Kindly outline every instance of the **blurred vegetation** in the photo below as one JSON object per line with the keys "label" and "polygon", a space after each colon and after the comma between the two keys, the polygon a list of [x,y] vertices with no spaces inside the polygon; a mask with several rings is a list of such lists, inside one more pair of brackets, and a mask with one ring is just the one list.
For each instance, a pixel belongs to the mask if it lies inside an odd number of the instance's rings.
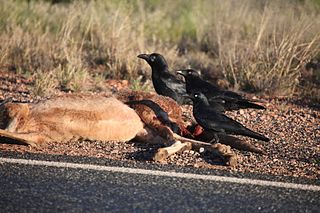
{"label": "blurred vegetation", "polygon": [[[142,82],[136,80],[140,76],[150,77],[150,69],[146,63],[136,57],[140,53],[158,52],[166,57],[172,70],[187,67],[192,67],[201,71],[205,77],[224,86],[251,92],[290,96],[299,92],[305,95],[311,95],[305,92],[319,85],[312,77],[316,69],[306,70],[305,66],[310,60],[320,60],[320,0],[264,1],[246,0],[242,1],[232,0],[225,1],[211,0],[120,0],[73,1],[69,0],[20,0],[10,1],[0,0],[0,67],[17,72],[31,73],[36,78],[34,88],[35,93],[43,95],[48,91],[47,86],[51,88],[56,87],[63,89],[80,90],[88,79],[105,78],[128,79],[138,87]],[[311,97],[319,97],[319,93],[315,92]]]}

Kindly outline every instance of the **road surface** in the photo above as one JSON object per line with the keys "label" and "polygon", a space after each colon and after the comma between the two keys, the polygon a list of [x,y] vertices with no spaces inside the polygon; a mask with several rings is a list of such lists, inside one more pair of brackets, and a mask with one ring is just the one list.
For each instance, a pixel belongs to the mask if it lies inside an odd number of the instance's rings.
{"label": "road surface", "polygon": [[42,155],[30,154],[25,155],[0,152],[0,212],[320,212],[320,185],[318,180],[309,180],[257,175],[235,174],[212,170],[207,170],[141,163],[134,164],[93,158]]}

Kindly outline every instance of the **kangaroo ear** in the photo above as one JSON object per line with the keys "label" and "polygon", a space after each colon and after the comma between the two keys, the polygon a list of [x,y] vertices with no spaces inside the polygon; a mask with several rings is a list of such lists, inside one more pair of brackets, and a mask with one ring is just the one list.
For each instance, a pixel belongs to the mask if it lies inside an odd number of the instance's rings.
{"label": "kangaroo ear", "polygon": [[18,132],[16,131],[19,125],[21,125],[21,121],[24,122],[28,120],[29,113],[30,109],[29,110],[29,105],[25,103],[5,103],[0,109],[0,128],[2,129],[6,129],[10,132]]}
{"label": "kangaroo ear", "polygon": [[14,118],[25,120],[29,114],[30,110],[29,105],[25,103],[9,103],[4,106],[7,108],[8,114],[10,120]]}

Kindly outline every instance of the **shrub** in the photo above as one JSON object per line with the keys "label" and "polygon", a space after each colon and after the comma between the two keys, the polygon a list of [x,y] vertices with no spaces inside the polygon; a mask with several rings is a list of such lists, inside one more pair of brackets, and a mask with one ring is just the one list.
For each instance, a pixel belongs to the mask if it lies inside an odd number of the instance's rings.
{"label": "shrub", "polygon": [[136,57],[139,53],[150,52],[161,52],[168,60],[172,70],[190,66],[202,70],[205,76],[211,76],[211,79],[225,79],[229,85],[237,89],[255,92],[289,95],[293,94],[304,77],[302,71],[305,63],[319,55],[320,43],[319,33],[320,29],[319,1],[256,1],[252,0],[240,1],[232,0],[224,1],[201,0],[197,1],[185,0],[170,1],[148,0],[120,1],[42,1],[32,0],[28,1],[3,1],[0,8],[0,66],[24,72],[31,72],[39,76],[43,73],[54,73],[59,88],[72,87],[76,90],[81,89],[81,85],[89,78],[99,75],[108,78],[129,79],[132,83],[140,75],[150,76],[150,69],[147,64]]}

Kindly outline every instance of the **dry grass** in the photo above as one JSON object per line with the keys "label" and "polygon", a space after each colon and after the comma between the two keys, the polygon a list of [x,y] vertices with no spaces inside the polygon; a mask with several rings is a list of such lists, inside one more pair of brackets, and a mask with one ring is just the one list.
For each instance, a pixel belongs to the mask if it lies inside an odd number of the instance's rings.
{"label": "dry grass", "polygon": [[263,11],[250,8],[253,4],[241,4],[234,2],[228,6],[229,9],[223,8],[223,11],[231,11],[232,6],[237,8],[233,15],[223,14],[226,16],[218,25],[214,25],[216,29],[210,38],[217,43],[220,64],[224,72],[225,77],[237,88],[242,88],[265,92],[274,92],[285,95],[292,94],[296,91],[296,87],[299,83],[301,76],[301,71],[306,63],[319,54],[320,46],[320,36],[317,32],[320,28],[319,15],[302,7],[293,6],[287,2],[282,3],[270,2],[263,6]]}
{"label": "dry grass", "polygon": [[263,2],[251,0],[241,1],[211,1],[207,0],[191,1],[178,0],[167,3],[155,0],[115,1],[76,1],[66,4],[51,4],[47,1],[31,1],[28,5],[27,1],[2,1],[0,8],[0,66],[22,72],[29,72],[35,76],[34,93],[44,95],[53,87],[75,91],[81,90],[88,79],[103,78],[118,78],[132,80],[135,86],[140,88],[143,82],[137,81],[137,77],[143,75],[150,76],[149,66],[135,57],[141,52],[159,52],[166,56],[172,69],[176,69],[190,66],[201,70],[206,74],[215,75],[226,80],[230,86],[248,91],[286,95],[294,94],[303,77],[303,67],[306,62],[320,54],[320,24],[319,5],[313,1],[269,1]]}

